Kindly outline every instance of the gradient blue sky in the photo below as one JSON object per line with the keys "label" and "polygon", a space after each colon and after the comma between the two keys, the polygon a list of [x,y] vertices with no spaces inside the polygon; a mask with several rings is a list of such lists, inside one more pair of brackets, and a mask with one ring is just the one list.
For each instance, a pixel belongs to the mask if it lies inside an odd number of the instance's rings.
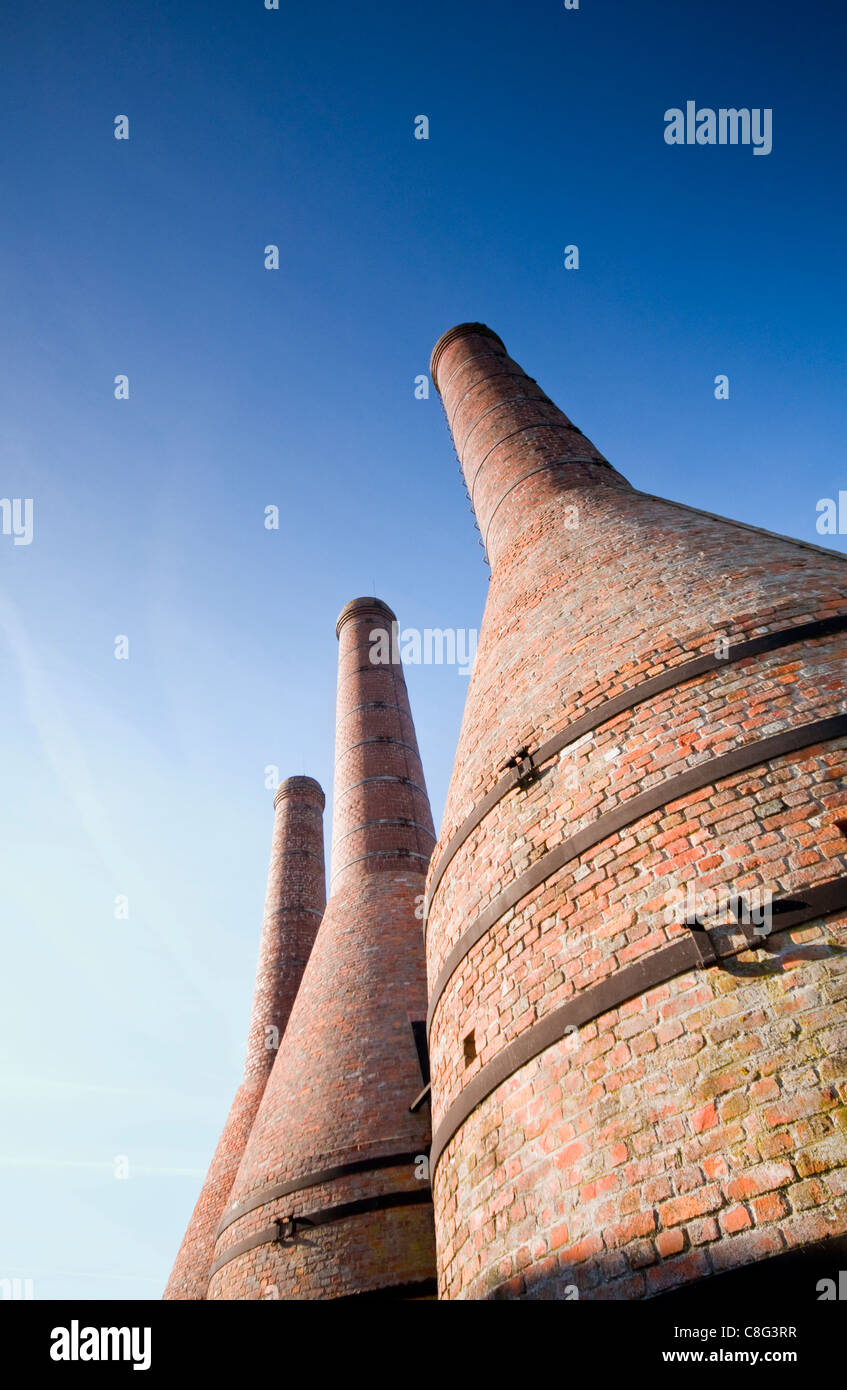
{"label": "gradient blue sky", "polygon": [[[609,0],[443,3],[263,7],[262,0],[56,3],[7,7],[2,22],[0,496],[34,498],[36,534],[28,547],[0,535],[2,1038],[0,1042],[0,1277],[33,1278],[37,1298],[159,1297],[241,1072],[273,814],[263,768],[314,775],[331,792],[337,611],[358,593],[380,594],[407,626],[478,627],[488,580],[438,399],[413,399],[435,338],[457,321],[481,318],[636,487],[845,550],[847,538],[817,536],[815,502],[847,486],[844,458],[845,370],[844,9],[838,4]],[[455,669],[421,666],[406,672],[436,819],[441,815],[467,682]],[[705,106],[773,107],[774,148],[670,148],[663,141],[663,111],[692,99]],[[280,245],[281,270],[263,269],[265,244]],[[115,374],[130,375],[131,400],[113,399]],[[730,375],[730,401],[714,401],[715,374]],[[580,245],[580,271],[562,269],[567,243]],[[130,116],[130,142],[113,140],[116,114]],[[429,142],[412,138],[415,115],[431,118]],[[130,636],[130,661],[113,659],[115,635]],[[115,895],[129,895],[130,920],[113,919]],[[263,529],[266,505],[280,506],[280,530]],[[129,1157],[130,1179],[114,1179],[115,1155]]]}

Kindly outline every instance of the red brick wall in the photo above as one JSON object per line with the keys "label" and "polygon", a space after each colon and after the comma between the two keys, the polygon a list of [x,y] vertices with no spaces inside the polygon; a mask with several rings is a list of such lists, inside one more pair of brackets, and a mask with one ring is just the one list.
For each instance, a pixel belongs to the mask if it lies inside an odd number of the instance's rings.
{"label": "red brick wall", "polygon": [[[339,642],[332,856],[330,876],[330,894],[347,885],[361,882],[363,874],[397,869],[425,874],[434,841],[434,828],[399,654],[391,640],[395,614],[379,600],[362,597],[345,606],[336,625]],[[398,657],[387,662],[373,658]]]}
{"label": "red brick wall", "polygon": [[[401,666],[372,663],[370,633],[380,627],[390,632],[393,615],[378,599],[361,599],[347,605],[340,619],[332,892],[230,1200],[214,1256],[221,1266],[210,1280],[209,1297],[228,1299],[337,1297],[426,1280],[434,1275],[434,1236],[431,1205],[399,1206],[335,1220],[284,1244],[267,1242],[228,1259],[229,1250],[282,1218],[304,1215],[357,1200],[402,1192],[418,1196],[429,1184],[415,1173],[414,1159],[394,1167],[379,1167],[379,1158],[428,1153],[430,1133],[428,1107],[408,1112],[423,1083],[410,1021],[426,1017],[426,984],[419,908],[434,833]],[[294,1184],[318,1172],[372,1159],[375,1167],[302,1187],[242,1211],[278,1184]]]}
{"label": "red brick wall", "polygon": [[[638,1297],[847,1228],[845,1110],[845,917],[844,913],[771,938],[772,950],[686,974],[596,1019],[516,1072],[472,1111],[437,1162],[434,1189],[441,1297],[558,1296],[575,1284],[581,1297]],[[432,365],[493,569],[441,836],[431,864],[468,813],[502,776],[502,762],[521,744],[533,748],[621,690],[715,648],[716,633],[735,641],[847,610],[847,567],[842,558],[647,496],[631,488],[507,356],[500,340],[472,324],[444,336]],[[757,766],[662,807],[586,851],[525,896],[471,947],[434,1005],[431,1036],[434,1131],[472,1079],[510,1043],[568,998],[688,933],[666,909],[673,888],[771,889],[776,897],[845,873],[847,841],[834,822],[847,814],[844,737]],[[431,989],[451,948],[495,897],[548,850],[631,797],[705,760],[788,728],[845,711],[844,635],[788,646],[687,681],[602,724],[549,762],[529,788],[513,790],[486,816],[449,865],[428,909],[427,962]],[[475,1057],[466,1062],[464,1040],[473,1030]]]}
{"label": "red brick wall", "polygon": [[272,849],[244,1073],[163,1296],[167,1299],[205,1299],[217,1227],[225,1207],[288,1019],[325,905],[325,874],[323,840],[324,793],[312,777],[291,777],[278,788],[274,800],[275,813]]}

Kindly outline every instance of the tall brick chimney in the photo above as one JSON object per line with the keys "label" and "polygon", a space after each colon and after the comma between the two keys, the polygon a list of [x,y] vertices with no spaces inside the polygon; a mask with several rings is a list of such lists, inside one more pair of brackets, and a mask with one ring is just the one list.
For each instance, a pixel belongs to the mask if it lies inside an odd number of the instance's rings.
{"label": "tall brick chimney", "polygon": [[392,642],[394,615],[380,599],[360,597],[347,605],[340,615],[333,844],[330,899],[217,1238],[209,1295],[212,1299],[383,1297],[427,1297],[433,1292],[435,1263],[433,1220],[426,1159],[430,1137],[428,1101],[419,1102],[427,1078],[423,1039],[426,993],[421,924],[425,874],[434,841],[432,821],[402,669]]}
{"label": "tall brick chimney", "polygon": [[296,776],[281,784],[274,797],[275,819],[264,915],[244,1073],[164,1293],[165,1299],[205,1299],[217,1230],[284,1033],[326,902],[323,836],[324,795],[318,783],[310,777]]}
{"label": "tall brick chimney", "polygon": [[643,1297],[770,1258],[788,1261],[819,1240],[838,1241],[847,1233],[844,1028],[847,903],[847,679],[847,568],[841,555],[645,494],[632,487],[508,355],[502,341],[483,324],[463,324],[439,339],[431,363],[493,571],[442,829],[429,872],[426,935],[433,1107],[432,1171],[441,1297]]}

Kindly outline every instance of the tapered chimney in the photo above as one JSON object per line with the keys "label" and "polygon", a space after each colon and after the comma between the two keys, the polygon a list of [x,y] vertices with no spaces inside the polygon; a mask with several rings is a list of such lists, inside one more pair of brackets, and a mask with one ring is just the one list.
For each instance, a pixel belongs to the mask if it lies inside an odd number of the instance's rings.
{"label": "tapered chimney", "polygon": [[389,607],[376,598],[357,598],[344,607],[336,625],[339,647],[332,851],[329,894],[362,880],[362,875],[399,869],[425,873],[434,842],[434,830],[399,653],[397,620]]}
{"label": "tapered chimney", "polygon": [[595,484],[628,489],[630,485],[603,457],[599,451],[508,355],[501,339],[483,324],[464,324],[449,331],[437,343],[431,358],[431,376],[441,396],[489,562],[494,566],[500,554],[515,543],[520,535],[538,526],[539,514],[552,505],[561,516],[561,502],[576,500],[570,494]]}
{"label": "tapered chimney", "polygon": [[208,1297],[222,1299],[431,1296],[434,1284],[434,1237],[427,1157],[430,1137],[424,1031],[426,996],[421,924],[425,874],[434,841],[431,814],[389,608],[377,598],[361,598],[347,605],[338,620],[339,655],[331,896],[218,1233]]}
{"label": "tapered chimney", "polygon": [[165,1291],[165,1299],[205,1299],[217,1227],[225,1207],[312,947],[325,905],[325,875],[323,837],[324,796],[319,784],[310,777],[296,776],[281,784],[274,797],[275,819],[263,923],[243,1079],[234,1100]]}
{"label": "tapered chimney", "polygon": [[846,1081],[842,1054],[833,1056],[847,971],[847,790],[847,568],[844,556],[636,491],[520,368],[484,324],[462,324],[439,339],[431,364],[493,570],[441,834],[429,871],[426,933],[433,1110],[432,1170],[441,1298],[640,1298],[846,1236],[847,1133],[837,1119]]}

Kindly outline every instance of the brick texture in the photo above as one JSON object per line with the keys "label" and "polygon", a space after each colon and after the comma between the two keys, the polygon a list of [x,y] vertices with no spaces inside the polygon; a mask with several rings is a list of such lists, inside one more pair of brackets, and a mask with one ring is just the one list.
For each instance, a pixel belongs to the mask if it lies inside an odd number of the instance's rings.
{"label": "brick texture", "polygon": [[244,1073],[163,1296],[167,1299],[205,1299],[214,1249],[216,1228],[226,1206],[303,974],[325,906],[325,874],[323,840],[324,794],[315,779],[298,775],[281,784],[274,797],[275,819],[265,906]]}
{"label": "brick texture", "polygon": [[[847,1230],[843,1193],[847,1160],[847,1066],[845,914],[769,937],[769,951],[751,950],[732,963],[689,972],[597,1018],[519,1069],[475,1108],[444,1150],[433,1177],[440,1291],[443,1298],[556,1297],[574,1283],[584,1298],[638,1298]],[[456,828],[502,775],[503,762],[521,745],[534,749],[583,714],[638,683],[728,643],[847,611],[847,564],[836,554],[649,496],[630,485],[507,354],[501,340],[482,325],[462,325],[439,340],[431,363],[493,571],[435,864]],[[790,893],[845,874],[847,739],[803,748],[669,802],[575,858],[505,913],[466,954],[434,1006],[430,1035],[434,1129],[482,1068],[550,1011],[619,969],[680,939],[683,914],[669,909],[675,891]],[[543,766],[535,781],[513,790],[489,812],[452,859],[428,906],[427,967],[430,989],[462,934],[505,888],[553,847],[631,797],[711,758],[794,726],[845,712],[844,634],[794,644],[690,679],[605,722]],[[709,919],[719,939],[744,943],[724,912]]]}
{"label": "brick texture", "polygon": [[[379,600],[367,597],[348,604],[338,620],[339,660],[334,797],[334,827],[330,899],[233,1188],[214,1254],[219,1267],[209,1282],[210,1299],[321,1298],[352,1295],[397,1285],[418,1284],[435,1276],[432,1205],[392,1206],[320,1225],[293,1241],[264,1243],[229,1258],[228,1251],[284,1218],[304,1216],[353,1201],[429,1190],[425,1163],[380,1167],[376,1161],[389,1155],[427,1155],[430,1135],[428,1105],[411,1114],[409,1107],[424,1085],[411,1022],[426,1018],[426,982],[420,920],[426,869],[435,838],[401,664],[375,660],[374,632],[390,635],[394,614]],[[376,1165],[274,1197],[267,1189],[371,1158]]]}

